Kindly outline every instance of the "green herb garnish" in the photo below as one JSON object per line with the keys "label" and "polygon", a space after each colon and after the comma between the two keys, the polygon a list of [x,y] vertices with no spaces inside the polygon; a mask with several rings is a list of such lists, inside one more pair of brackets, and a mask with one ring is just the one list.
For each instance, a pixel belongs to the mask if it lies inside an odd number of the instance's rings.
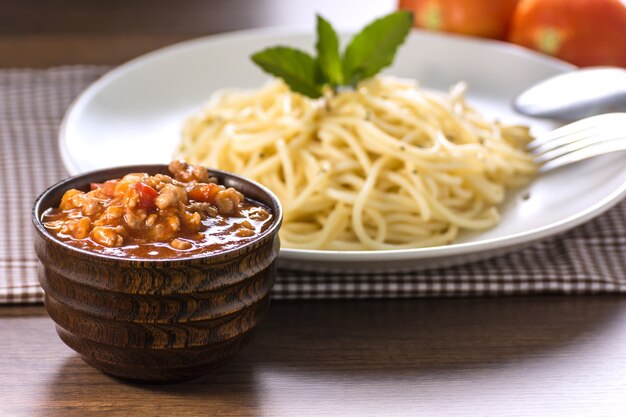
{"label": "green herb garnish", "polygon": [[339,87],[349,86],[354,88],[359,82],[373,76],[392,63],[398,48],[404,41],[412,25],[413,17],[410,12],[399,11],[376,20],[365,27],[361,32],[354,36],[341,56],[338,36],[331,24],[321,16],[317,16],[317,41],[316,46],[317,58],[305,52],[291,47],[281,46],[267,48],[252,55],[251,59],[266,72],[283,79],[293,91],[312,98],[318,98],[322,96],[325,86],[329,86],[334,92]]}

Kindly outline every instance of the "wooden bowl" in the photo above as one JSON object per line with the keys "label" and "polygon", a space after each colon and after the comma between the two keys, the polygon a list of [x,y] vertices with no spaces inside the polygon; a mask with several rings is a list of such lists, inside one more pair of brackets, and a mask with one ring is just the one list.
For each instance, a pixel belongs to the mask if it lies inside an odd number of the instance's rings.
{"label": "wooden bowl", "polygon": [[269,190],[249,180],[222,171],[210,171],[224,186],[236,188],[247,196],[268,206],[275,217],[269,228],[255,239],[234,249],[219,253],[208,252],[200,256],[167,260],[134,260],[94,253],[73,247],[56,239],[41,223],[42,214],[50,207],[57,207],[65,191],[72,188],[88,190],[90,183],[121,177],[130,172],[167,173],[166,165],[145,165],[102,170],[67,179],[49,188],[35,201],[32,216],[36,232],[35,250],[41,262],[39,280],[45,292],[45,304],[50,317],[55,321],[58,334],[65,343],[81,355],[85,362],[110,375],[130,380],[152,382],[169,382],[193,379],[215,368],[249,341],[253,330],[268,308],[270,290],[275,282],[275,262],[279,249],[278,232],[282,219],[280,202]]}

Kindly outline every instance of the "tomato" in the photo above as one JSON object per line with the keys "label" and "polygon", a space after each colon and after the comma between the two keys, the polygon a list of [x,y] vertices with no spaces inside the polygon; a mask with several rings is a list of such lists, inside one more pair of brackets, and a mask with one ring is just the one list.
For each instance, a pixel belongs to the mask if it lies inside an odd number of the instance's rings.
{"label": "tomato", "polygon": [[415,26],[422,28],[497,39],[505,39],[507,34],[510,21],[519,0],[400,0],[398,8],[413,11]]}
{"label": "tomato", "polygon": [[117,180],[109,180],[103,183],[90,183],[90,190],[92,191],[97,189],[101,189],[102,193],[106,196],[110,197],[114,197],[115,193],[115,188],[119,181]]}
{"label": "tomato", "polygon": [[214,201],[215,197],[220,190],[220,187],[215,184],[210,183],[198,185],[188,191],[188,198],[200,202],[207,202],[211,203]]}
{"label": "tomato", "polygon": [[155,200],[158,196],[158,192],[153,188],[141,182],[137,182],[135,185],[135,188],[139,195],[139,205],[141,208],[148,209],[155,207]]}
{"label": "tomato", "polygon": [[580,66],[607,65],[626,67],[626,1],[620,0],[522,0],[514,15],[509,36],[510,41],[554,56]]}
{"label": "tomato", "polygon": [[119,180],[108,180],[102,184],[102,188],[103,194],[109,197],[114,197],[115,195],[115,189],[117,185],[119,182]]}

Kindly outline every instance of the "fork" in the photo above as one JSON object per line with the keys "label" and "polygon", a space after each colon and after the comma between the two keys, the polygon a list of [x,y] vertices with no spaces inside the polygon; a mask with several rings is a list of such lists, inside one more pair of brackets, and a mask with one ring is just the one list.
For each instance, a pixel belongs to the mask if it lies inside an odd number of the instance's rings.
{"label": "fork", "polygon": [[535,162],[539,164],[539,172],[545,172],[576,162],[604,154],[621,151],[626,151],[626,113],[609,113],[590,117],[574,122],[539,136],[528,145],[528,149],[534,157]]}

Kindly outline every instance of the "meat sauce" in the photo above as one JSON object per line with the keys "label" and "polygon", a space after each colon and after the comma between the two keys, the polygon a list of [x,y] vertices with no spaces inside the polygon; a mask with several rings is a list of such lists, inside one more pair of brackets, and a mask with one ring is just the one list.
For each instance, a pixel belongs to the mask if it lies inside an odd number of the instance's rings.
{"label": "meat sauce", "polygon": [[269,208],[244,196],[237,190],[219,185],[204,167],[189,165],[182,161],[174,161],[168,166],[172,176],[159,174],[152,176],[145,173],[134,173],[102,183],[93,183],[89,192],[72,189],[64,193],[59,208],[48,209],[42,216],[44,227],[59,239],[75,247],[98,253],[129,258],[161,258],[165,259],[186,257],[208,252],[221,252],[238,246],[253,239],[271,225],[272,217]]}

